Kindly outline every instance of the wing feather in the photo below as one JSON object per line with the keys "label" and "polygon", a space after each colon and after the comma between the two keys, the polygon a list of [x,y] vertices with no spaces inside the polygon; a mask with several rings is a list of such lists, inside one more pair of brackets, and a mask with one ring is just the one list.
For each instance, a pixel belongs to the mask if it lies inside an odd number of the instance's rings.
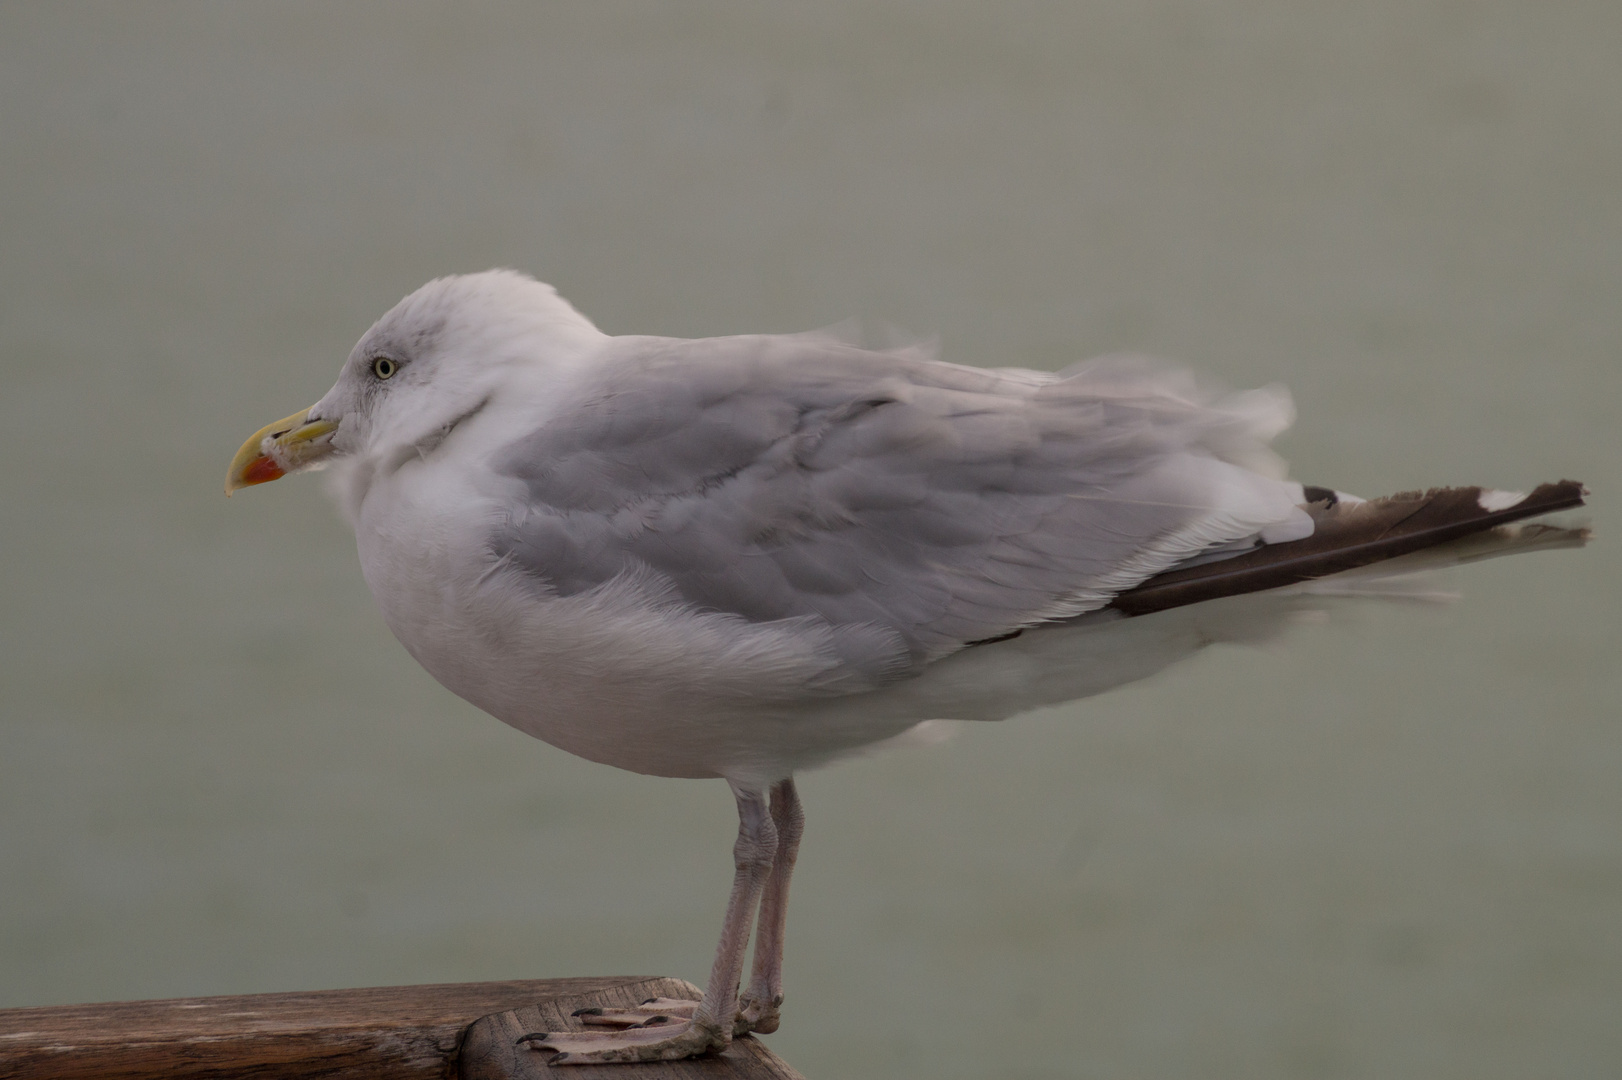
{"label": "wing feather", "polygon": [[594,589],[628,572],[658,574],[689,604],[756,622],[811,618],[881,649],[905,648],[904,658],[854,656],[851,662],[900,673],[974,642],[1104,606],[1115,595],[1203,551],[1250,540],[1269,527],[1301,531],[1300,488],[1257,470],[1272,468],[1265,442],[1288,422],[1288,401],[1279,393],[1221,398],[1178,371],[1144,361],[1107,361],[1052,374],[959,367],[931,360],[917,350],[869,351],[816,334],[695,340],[614,338],[593,375],[559,416],[505,448],[496,465],[524,488],[491,542],[496,553],[563,595]]}

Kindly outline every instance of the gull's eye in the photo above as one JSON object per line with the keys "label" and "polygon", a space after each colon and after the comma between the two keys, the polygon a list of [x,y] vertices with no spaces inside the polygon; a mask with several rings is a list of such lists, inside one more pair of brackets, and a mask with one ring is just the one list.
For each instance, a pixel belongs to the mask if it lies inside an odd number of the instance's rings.
{"label": "gull's eye", "polygon": [[371,366],[371,371],[378,380],[387,380],[397,373],[399,366],[395,361],[387,357],[380,356],[373,359]]}

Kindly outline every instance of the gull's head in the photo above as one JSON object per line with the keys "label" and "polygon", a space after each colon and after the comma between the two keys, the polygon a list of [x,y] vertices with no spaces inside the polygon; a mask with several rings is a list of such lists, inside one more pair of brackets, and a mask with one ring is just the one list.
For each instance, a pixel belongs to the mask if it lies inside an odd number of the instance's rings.
{"label": "gull's head", "polygon": [[510,270],[494,271],[435,279],[405,298],[374,324],[353,348],[335,385],[313,406],[255,432],[240,448],[227,474],[226,493],[348,457],[385,465],[428,452],[462,422],[485,408],[515,377],[562,368],[600,342],[602,334],[548,285]]}

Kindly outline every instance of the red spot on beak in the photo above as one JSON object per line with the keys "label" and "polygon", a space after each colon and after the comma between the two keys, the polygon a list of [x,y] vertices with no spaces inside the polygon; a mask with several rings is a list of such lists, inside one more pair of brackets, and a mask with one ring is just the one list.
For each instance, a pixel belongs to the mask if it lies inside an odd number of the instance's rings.
{"label": "red spot on beak", "polygon": [[272,481],[280,478],[286,474],[269,456],[261,455],[250,462],[244,470],[241,477],[240,486],[250,486]]}

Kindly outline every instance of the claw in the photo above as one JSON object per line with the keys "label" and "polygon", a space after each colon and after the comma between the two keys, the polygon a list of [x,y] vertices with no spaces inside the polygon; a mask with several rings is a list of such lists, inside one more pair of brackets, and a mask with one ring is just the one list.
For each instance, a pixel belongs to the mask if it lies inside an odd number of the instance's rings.
{"label": "claw", "polygon": [[679,1015],[684,1019],[690,1018],[694,1003],[678,1003],[689,1007],[675,1014],[667,1009],[649,1009],[647,1005],[660,1003],[660,999],[650,999],[644,1006],[632,1009],[605,1007],[582,1008],[570,1014],[586,1025],[624,1028],[658,1026],[670,1022],[674,1015]]}
{"label": "claw", "polygon": [[550,1033],[546,1032],[533,1032],[522,1035],[516,1040],[514,1045],[520,1045],[526,1042],[534,1040],[545,1040],[550,1037]]}
{"label": "claw", "polygon": [[740,1000],[740,1007],[734,1023],[734,1035],[738,1036],[746,1033],[767,1034],[775,1032],[780,1024],[780,1009],[783,999],[781,993],[768,1000],[745,995]]}

